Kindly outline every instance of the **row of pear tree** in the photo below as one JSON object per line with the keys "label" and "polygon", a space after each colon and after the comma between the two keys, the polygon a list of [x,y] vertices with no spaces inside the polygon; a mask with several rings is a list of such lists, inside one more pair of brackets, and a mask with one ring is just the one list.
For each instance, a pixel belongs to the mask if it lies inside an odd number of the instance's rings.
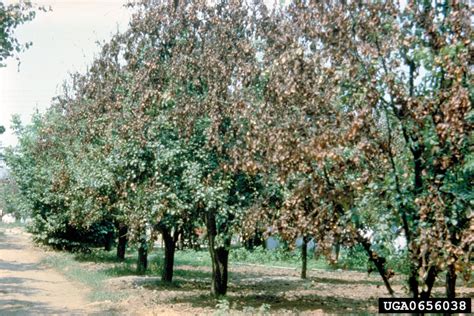
{"label": "row of pear tree", "polygon": [[[472,53],[470,12],[460,1],[407,1],[406,5],[391,1],[296,1],[268,8],[262,1],[173,1],[145,1],[133,4],[134,14],[128,29],[107,42],[86,73],[73,75],[45,114],[36,114],[28,126],[13,120],[20,144],[6,153],[6,159],[33,220],[31,229],[37,242],[68,250],[99,242],[109,248],[117,237],[117,257],[123,260],[127,243],[138,245],[137,272],[147,271],[147,252],[158,234],[164,240],[163,281],[172,282],[175,247],[179,236],[207,245],[212,259],[211,295],[226,294],[231,240],[237,235],[251,239],[256,233],[275,234],[292,245],[297,238],[303,238],[303,278],[306,274],[306,242],[314,238],[319,251],[333,261],[334,247],[361,245],[382,278],[389,294],[394,294],[390,282],[390,251],[396,238],[406,238],[406,250],[396,255],[407,257],[407,288],[415,298],[429,298],[435,281],[445,277],[446,297],[455,297],[456,278],[469,278],[474,231],[472,178],[474,170],[472,123]],[[196,238],[196,231],[204,231],[205,240]]]}

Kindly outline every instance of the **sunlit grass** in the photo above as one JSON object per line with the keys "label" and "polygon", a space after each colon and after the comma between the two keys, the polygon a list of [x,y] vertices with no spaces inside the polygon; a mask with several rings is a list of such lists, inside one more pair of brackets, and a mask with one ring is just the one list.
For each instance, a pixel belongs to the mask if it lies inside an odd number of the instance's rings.
{"label": "sunlit grass", "polygon": [[11,223],[6,223],[0,222],[0,229],[4,229],[19,228],[26,228],[26,226],[25,224],[18,221],[17,222]]}
{"label": "sunlit grass", "polygon": [[[250,252],[244,248],[232,249],[230,253],[230,262],[237,264],[255,264],[269,266],[278,266],[288,268],[297,268],[301,267],[301,258],[299,250],[291,251],[286,251],[282,249],[269,250],[259,247]],[[332,269],[332,267],[328,264],[324,258],[313,258],[312,252],[308,254],[307,269]]]}
{"label": "sunlit grass", "polygon": [[111,291],[108,291],[104,283],[104,282],[110,278],[102,269],[87,269],[87,267],[78,263],[80,262],[74,254],[62,252],[56,252],[47,257],[42,260],[42,263],[47,265],[63,273],[66,277],[77,282],[79,282],[85,285],[91,289],[90,299],[95,302],[100,301],[117,301],[124,297],[124,294]]}

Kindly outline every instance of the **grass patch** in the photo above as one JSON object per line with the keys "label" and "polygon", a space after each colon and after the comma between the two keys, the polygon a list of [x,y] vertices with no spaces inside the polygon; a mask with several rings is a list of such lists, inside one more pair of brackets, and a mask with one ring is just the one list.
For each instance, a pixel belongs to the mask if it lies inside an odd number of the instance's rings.
{"label": "grass patch", "polygon": [[[299,268],[301,265],[300,251],[284,251],[283,249],[267,250],[262,247],[258,247],[252,251],[247,250],[244,248],[234,248],[230,250],[229,257],[229,264],[257,264],[271,266],[280,266],[290,268]],[[182,250],[175,253],[175,266],[186,265],[196,267],[205,266],[210,268],[211,264],[210,254],[208,250]],[[315,258],[311,255],[308,255],[308,269],[333,269],[333,267],[328,264],[324,258]],[[154,252],[159,259],[157,260],[161,261],[163,256],[163,251],[159,249]]]}
{"label": "grass patch", "polygon": [[212,278],[211,277],[211,272],[196,270],[191,270],[179,269],[179,268],[174,270],[174,276],[183,277],[181,278],[188,279],[200,279],[204,280]]}
{"label": "grass patch", "polygon": [[63,273],[67,278],[82,283],[91,289],[90,299],[94,302],[110,300],[111,301],[117,301],[123,298],[125,294],[108,291],[103,283],[111,277],[102,270],[94,270],[88,269],[79,263],[74,254],[62,252],[57,252],[42,260],[43,263]]}
{"label": "grass patch", "polygon": [[[175,265],[187,265],[197,267],[204,266],[211,267],[211,260],[210,255],[208,250],[192,250],[189,249],[185,250],[176,251],[175,256]],[[157,254],[158,258],[163,258],[164,254],[164,250],[158,249]]]}
{"label": "grass patch", "polygon": [[88,253],[78,253],[74,254],[74,258],[76,261],[83,262],[109,263],[113,263],[120,262],[117,258],[115,252],[111,251],[110,252],[97,250],[93,250],[92,252]]}
{"label": "grass patch", "polygon": [[[250,252],[244,248],[238,248],[230,250],[230,263],[245,264],[258,264],[270,266],[278,266],[290,268],[300,268],[302,263],[300,253],[300,251],[286,251],[282,249],[267,250],[262,247],[259,247]],[[331,269],[332,267],[322,258],[313,258],[312,254],[308,254],[307,269]]]}
{"label": "grass patch", "polygon": [[19,228],[26,228],[26,224],[22,223],[18,221],[17,222],[11,223],[6,223],[0,222],[0,229],[4,229]]}

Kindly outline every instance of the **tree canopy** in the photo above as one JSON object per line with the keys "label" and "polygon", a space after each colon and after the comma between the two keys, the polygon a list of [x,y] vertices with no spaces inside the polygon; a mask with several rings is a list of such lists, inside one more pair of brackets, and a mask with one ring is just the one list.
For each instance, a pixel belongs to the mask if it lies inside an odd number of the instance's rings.
{"label": "tree canopy", "polygon": [[[446,271],[446,295],[454,298],[457,275],[469,278],[473,235],[472,188],[472,77],[470,59],[472,51],[469,9],[463,3],[412,1],[403,6],[393,1],[294,1],[287,5],[268,8],[262,1],[172,2],[142,1],[133,5],[135,13],[128,30],[110,40],[85,74],[76,74],[44,115],[37,115],[30,126],[16,125],[21,144],[8,152],[7,161],[34,218],[33,231],[40,242],[69,247],[68,238],[77,243],[86,243],[85,232],[92,229],[102,237],[117,231],[139,245],[140,269],[146,269],[146,254],[157,233],[164,235],[166,250],[163,280],[171,281],[174,249],[179,234],[192,239],[196,230],[205,228],[212,264],[211,292],[215,295],[226,294],[228,256],[233,235],[249,237],[256,233],[276,234],[291,244],[299,237],[315,239],[319,251],[334,261],[333,248],[363,246],[369,260],[376,266],[390,295],[390,259],[404,255],[409,265],[407,286],[414,297],[429,298],[435,281]],[[406,240],[405,252],[396,249],[392,244],[400,236]]]}

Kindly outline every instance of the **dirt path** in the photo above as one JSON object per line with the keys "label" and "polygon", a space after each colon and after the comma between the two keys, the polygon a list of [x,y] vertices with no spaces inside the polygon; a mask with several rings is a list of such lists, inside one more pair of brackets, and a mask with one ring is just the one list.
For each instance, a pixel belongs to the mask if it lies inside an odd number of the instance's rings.
{"label": "dirt path", "polygon": [[86,310],[88,302],[86,298],[88,290],[70,281],[57,272],[44,266],[40,263],[45,254],[31,246],[29,235],[17,228],[0,230],[0,315],[79,315],[90,314],[90,310]]}

